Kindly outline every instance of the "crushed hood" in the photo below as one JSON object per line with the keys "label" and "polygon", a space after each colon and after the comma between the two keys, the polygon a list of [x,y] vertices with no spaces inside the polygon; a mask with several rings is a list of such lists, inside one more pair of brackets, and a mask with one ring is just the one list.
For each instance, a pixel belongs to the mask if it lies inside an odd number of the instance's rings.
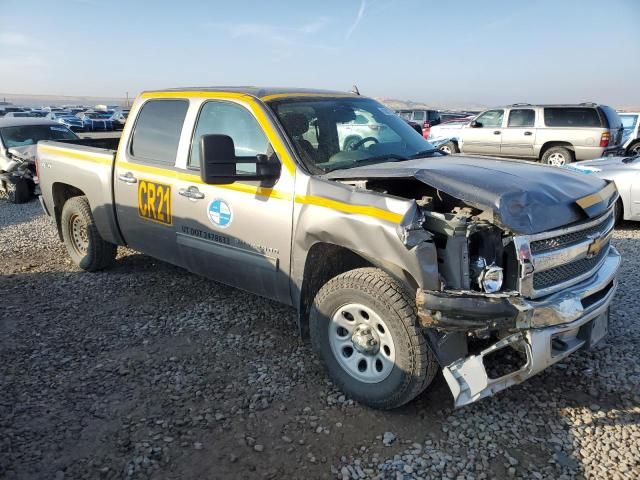
{"label": "crushed hood", "polygon": [[606,198],[585,211],[576,202],[603,190],[607,185],[606,181],[591,175],[585,175],[565,169],[528,162],[473,156],[455,156],[428,158],[356,167],[327,173],[325,179],[354,179],[413,178],[464,202],[482,209],[490,208],[503,226],[516,233],[523,234],[533,234],[562,227],[601,214],[610,204],[613,198]]}

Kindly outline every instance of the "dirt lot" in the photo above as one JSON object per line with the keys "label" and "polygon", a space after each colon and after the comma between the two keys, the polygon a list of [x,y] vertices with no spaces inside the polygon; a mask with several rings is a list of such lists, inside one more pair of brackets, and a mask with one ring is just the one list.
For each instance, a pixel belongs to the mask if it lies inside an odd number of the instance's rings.
{"label": "dirt lot", "polygon": [[477,404],[454,411],[448,389],[440,375],[428,391],[411,404],[392,412],[371,411],[344,398],[328,381],[309,348],[298,340],[292,309],[201,278],[123,248],[116,267],[103,273],[85,274],[71,264],[48,219],[42,215],[37,201],[17,206],[0,201],[0,479],[117,478],[505,478],[640,478],[640,307],[639,303],[640,227],[628,224],[616,232],[615,242],[625,259],[618,293],[611,312],[611,331],[606,343],[596,350],[578,353],[526,383]]}

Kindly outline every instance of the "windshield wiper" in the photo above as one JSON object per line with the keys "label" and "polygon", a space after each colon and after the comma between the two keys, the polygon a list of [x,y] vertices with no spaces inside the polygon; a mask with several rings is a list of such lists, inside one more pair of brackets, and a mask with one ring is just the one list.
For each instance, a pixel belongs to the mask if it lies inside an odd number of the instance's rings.
{"label": "windshield wiper", "polygon": [[440,150],[436,149],[430,149],[426,150],[420,151],[410,156],[409,158],[413,159],[428,156],[430,156],[435,153],[440,153]]}
{"label": "windshield wiper", "polygon": [[358,163],[373,162],[382,160],[405,161],[410,158],[402,155],[389,153],[371,157],[368,157],[360,160],[356,160],[353,162]]}

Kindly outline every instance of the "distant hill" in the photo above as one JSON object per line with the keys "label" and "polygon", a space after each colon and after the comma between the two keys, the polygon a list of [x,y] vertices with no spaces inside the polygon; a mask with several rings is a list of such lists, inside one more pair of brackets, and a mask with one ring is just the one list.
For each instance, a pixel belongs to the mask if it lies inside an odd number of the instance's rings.
{"label": "distant hill", "polygon": [[409,100],[403,100],[391,98],[377,97],[376,99],[391,109],[397,110],[400,109],[424,109],[447,110],[462,110],[481,111],[487,108],[487,106],[482,104],[469,103],[465,104],[447,104],[437,103],[429,104],[422,102],[417,102]]}

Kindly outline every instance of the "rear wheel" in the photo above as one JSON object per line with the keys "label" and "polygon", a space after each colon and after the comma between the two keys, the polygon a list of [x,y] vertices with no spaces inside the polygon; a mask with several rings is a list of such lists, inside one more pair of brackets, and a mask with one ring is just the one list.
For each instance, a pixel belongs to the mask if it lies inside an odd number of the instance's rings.
{"label": "rear wheel", "polygon": [[414,398],[428,386],[437,372],[437,362],[417,324],[415,302],[400,283],[381,270],[373,268],[362,268],[349,271],[334,278],[322,287],[314,299],[310,315],[310,329],[312,344],[324,363],[329,375],[339,388],[355,400],[375,408],[389,409],[401,406]]}
{"label": "rear wheel", "polygon": [[573,161],[573,155],[571,151],[566,148],[562,147],[552,147],[545,151],[542,157],[541,162],[549,165],[561,167],[570,163]]}
{"label": "rear wheel", "polygon": [[72,260],[81,268],[87,271],[95,271],[103,269],[113,264],[117,253],[117,246],[102,239],[95,224],[87,198],[83,196],[70,198],[64,205],[61,217],[61,226],[64,244]]}

